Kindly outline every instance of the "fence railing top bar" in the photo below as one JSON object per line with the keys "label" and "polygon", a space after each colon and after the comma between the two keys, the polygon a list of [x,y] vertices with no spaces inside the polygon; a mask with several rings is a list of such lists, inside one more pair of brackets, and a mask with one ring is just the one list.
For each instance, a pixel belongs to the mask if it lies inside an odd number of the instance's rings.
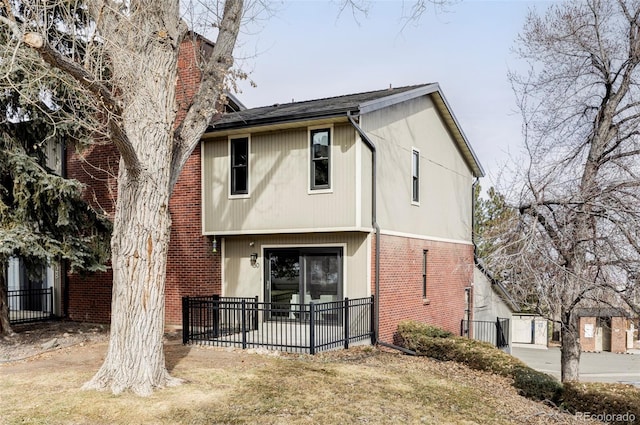
{"label": "fence railing top bar", "polygon": [[243,301],[260,304],[273,304],[280,305],[278,304],[291,305],[307,305],[311,304],[318,305],[328,305],[339,304],[344,305],[345,301],[350,305],[357,304],[365,305],[371,302],[371,297],[361,298],[346,298],[341,300],[327,301],[320,301],[312,300],[307,303],[272,302],[264,301],[256,301],[256,297],[229,297],[207,296],[189,296],[184,298],[190,301],[202,301],[240,303]]}

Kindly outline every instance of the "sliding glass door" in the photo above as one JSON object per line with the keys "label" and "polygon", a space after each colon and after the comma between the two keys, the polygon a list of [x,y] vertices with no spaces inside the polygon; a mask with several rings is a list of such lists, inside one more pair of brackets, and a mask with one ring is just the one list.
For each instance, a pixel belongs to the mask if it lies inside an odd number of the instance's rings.
{"label": "sliding glass door", "polygon": [[265,260],[265,299],[273,304],[274,309],[271,316],[280,316],[295,317],[296,311],[291,305],[336,301],[342,299],[342,284],[343,280],[342,263],[343,250],[339,247],[320,247],[316,248],[281,248],[265,249],[264,256]]}

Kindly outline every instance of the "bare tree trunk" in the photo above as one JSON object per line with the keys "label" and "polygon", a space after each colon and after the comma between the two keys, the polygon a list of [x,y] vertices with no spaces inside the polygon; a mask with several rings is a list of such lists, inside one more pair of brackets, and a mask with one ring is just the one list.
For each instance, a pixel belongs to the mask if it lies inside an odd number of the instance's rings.
{"label": "bare tree trunk", "polygon": [[135,158],[127,157],[127,152],[121,152],[118,180],[118,195],[111,244],[112,251],[113,285],[110,339],[108,351],[104,363],[93,379],[84,385],[84,389],[110,390],[117,394],[128,389],[141,396],[150,395],[154,389],[176,384],[181,380],[171,378],[166,368],[163,347],[165,308],[164,300],[167,254],[170,236],[171,220],[169,210],[170,184],[174,121],[176,116],[175,88],[177,53],[161,47],[157,49],[148,49],[137,52],[144,62],[141,72],[149,72],[148,78],[140,78],[137,86],[133,87],[129,105],[122,118],[122,128],[131,146]]}
{"label": "bare tree trunk", "polygon": [[561,349],[561,382],[575,381],[579,381],[579,365],[581,352],[581,348],[579,338],[579,332],[578,319],[575,313],[571,312],[563,312],[562,316],[561,337],[562,342]]}
{"label": "bare tree trunk", "polygon": [[4,336],[11,335],[14,333],[11,327],[10,322],[8,300],[7,296],[8,294],[7,290],[6,269],[6,263],[0,261],[0,336]]}
{"label": "bare tree trunk", "polygon": [[[164,295],[167,251],[169,239],[170,221],[168,206],[167,190],[158,190],[158,176],[148,175],[138,181],[131,182],[121,171],[119,178],[119,197],[112,240],[113,287],[111,331],[109,349],[103,365],[92,380],[84,385],[85,389],[110,389],[116,394],[128,389],[139,395],[150,395],[154,389],[180,382],[170,377],[166,369],[163,347],[164,319],[165,315]],[[168,173],[165,174],[162,184],[168,185]],[[145,203],[137,202],[144,198]]]}

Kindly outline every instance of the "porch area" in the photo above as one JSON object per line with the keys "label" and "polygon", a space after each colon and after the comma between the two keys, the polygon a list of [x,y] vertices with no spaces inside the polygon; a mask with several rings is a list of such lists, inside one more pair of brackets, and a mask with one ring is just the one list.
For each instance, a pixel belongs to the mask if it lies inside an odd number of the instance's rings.
{"label": "porch area", "polygon": [[261,302],[257,298],[225,297],[215,295],[208,297],[182,297],[183,327],[183,343],[219,346],[236,346],[244,349],[261,347],[273,350],[314,354],[321,351],[343,348],[347,348],[351,345],[375,343],[373,319],[373,297],[324,302],[295,303]]}

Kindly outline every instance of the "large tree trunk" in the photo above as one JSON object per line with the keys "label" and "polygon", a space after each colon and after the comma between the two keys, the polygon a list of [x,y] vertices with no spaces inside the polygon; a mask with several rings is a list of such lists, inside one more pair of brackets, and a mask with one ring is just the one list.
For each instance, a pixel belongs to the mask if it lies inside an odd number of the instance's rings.
{"label": "large tree trunk", "polygon": [[175,91],[177,52],[160,44],[155,48],[145,48],[137,52],[138,58],[128,70],[125,63],[118,63],[121,73],[147,73],[137,77],[138,83],[132,90],[122,117],[122,127],[134,153],[129,157],[122,150],[118,178],[118,196],[111,243],[112,251],[113,285],[110,342],[104,363],[93,379],[84,385],[85,389],[110,389],[116,394],[128,389],[139,395],[149,395],[155,389],[180,382],[170,377],[166,368],[163,347],[165,308],[164,300],[167,254],[170,235],[171,220],[169,211],[170,183],[174,123],[176,114]]}
{"label": "large tree trunk", "polygon": [[[163,347],[164,319],[165,314],[164,295],[167,253],[170,225],[167,190],[158,190],[158,177],[150,175],[138,182],[130,182],[121,172],[119,178],[119,197],[112,240],[113,288],[110,344],[104,363],[93,380],[84,385],[85,389],[110,389],[116,394],[130,388],[137,395],[150,395],[152,390],[179,382],[170,377],[166,369]],[[168,177],[164,176],[162,184],[168,185]]]}
{"label": "large tree trunk", "polygon": [[0,262],[0,336],[12,335],[13,333],[10,323],[7,286],[6,275],[6,265],[4,262]]}
{"label": "large tree trunk", "polygon": [[579,338],[579,330],[578,319],[574,312],[564,312],[562,316],[561,339],[562,343],[561,348],[561,382],[575,381],[579,381],[579,365],[581,352],[581,348]]}

